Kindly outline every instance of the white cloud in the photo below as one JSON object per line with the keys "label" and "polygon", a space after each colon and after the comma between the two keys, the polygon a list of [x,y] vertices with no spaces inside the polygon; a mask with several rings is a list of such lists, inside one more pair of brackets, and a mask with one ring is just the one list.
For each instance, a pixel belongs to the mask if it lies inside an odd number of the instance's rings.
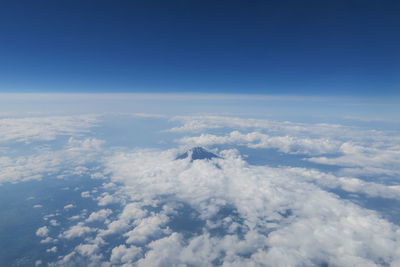
{"label": "white cloud", "polygon": [[168,118],[168,116],[160,114],[148,113],[134,113],[130,114],[125,114],[127,115],[131,115],[135,117],[141,118],[145,118],[156,119]]}
{"label": "white cloud", "polygon": [[348,167],[341,171],[343,174],[368,175],[382,174],[395,176],[400,175],[400,155],[399,146],[395,146],[387,148],[368,147],[346,143],[341,146],[342,155],[335,157],[317,157],[309,158],[308,160],[313,162],[331,165],[338,165]]}
{"label": "white cloud", "polygon": [[108,216],[112,214],[112,210],[110,209],[103,209],[96,212],[91,213],[89,217],[86,220],[86,222],[105,221],[108,217]]}
{"label": "white cloud", "polygon": [[[166,214],[164,209],[160,212],[142,219],[124,220],[119,219],[110,223],[108,227],[112,226],[114,222],[120,226],[124,223],[118,230],[124,232],[128,242],[151,242],[146,245],[150,250],[137,262],[138,266],[148,266],[197,264],[212,265],[212,261],[220,261],[227,265],[236,266],[257,266],[267,262],[274,266],[280,262],[289,265],[313,265],[324,264],[346,266],[354,266],[360,264],[366,266],[381,263],[394,264],[400,260],[400,256],[397,248],[400,241],[400,228],[380,218],[377,214],[349,202],[344,201],[313,184],[316,181],[358,191],[380,195],[388,188],[381,188],[381,192],[372,192],[368,187],[375,188],[376,184],[364,184],[360,186],[351,178],[336,177],[321,173],[304,173],[305,169],[287,168],[275,168],[249,165],[232,150],[222,151],[223,159],[215,159],[208,161],[175,160],[176,150],[167,151],[139,151],[131,153],[120,153],[109,159],[107,170],[114,182],[124,184],[124,192],[136,200],[148,203],[165,195],[188,204],[200,213],[198,219],[211,222],[204,226],[200,234],[188,239],[177,233],[169,234],[168,223],[175,213]],[[232,214],[225,215],[224,223],[220,223],[222,217],[213,223],[215,216],[227,206],[236,210],[240,220],[236,222]],[[215,236],[211,234],[215,227],[224,227],[225,234]],[[153,219],[168,216],[162,223]],[[237,234],[234,229],[239,229],[243,232],[243,236]],[[143,230],[140,223],[146,221]],[[143,231],[145,238],[140,238]]]}
{"label": "white cloud", "polygon": [[69,217],[68,220],[73,221],[79,220],[83,218],[83,216],[81,215],[76,215]]}
{"label": "white cloud", "polygon": [[331,188],[339,188],[348,192],[359,193],[365,194],[371,197],[380,197],[385,198],[400,199],[400,186],[392,185],[385,185],[377,183],[364,181],[360,179],[354,177],[338,176],[331,174],[318,171],[313,169],[299,168],[287,167],[286,170],[293,173],[297,175],[299,179],[303,179],[307,181],[315,182],[322,187]]}
{"label": "white cloud", "polygon": [[116,184],[112,183],[103,183],[102,186],[103,188],[108,189],[115,188],[116,186]]}
{"label": "white cloud", "polygon": [[84,198],[89,198],[90,196],[90,192],[88,191],[83,191],[85,192],[81,192],[81,197]]}
{"label": "white cloud", "polygon": [[54,154],[50,152],[44,152],[36,156],[18,157],[14,159],[9,157],[0,157],[0,184],[6,182],[16,183],[17,182],[31,180],[38,180],[43,178],[44,173],[53,172],[57,171],[61,163],[61,159],[58,157],[54,157]]}
{"label": "white cloud", "polygon": [[45,237],[49,234],[49,230],[47,226],[43,226],[43,227],[38,228],[36,232],[36,235],[40,237]]}
{"label": "white cloud", "polygon": [[147,216],[147,211],[146,211],[142,209],[141,208],[140,204],[136,203],[130,203],[126,205],[125,205],[123,210],[120,214],[117,219],[107,224],[107,229],[105,230],[100,230],[100,236],[104,236],[123,232],[135,225],[136,225],[136,221]]}
{"label": "white cloud", "polygon": [[84,224],[80,222],[76,225],[73,226],[66,231],[60,236],[67,239],[70,239],[83,236],[96,230],[97,229],[94,229],[84,225]]}
{"label": "white cloud", "polygon": [[96,179],[103,179],[105,178],[104,174],[103,174],[99,172],[95,172],[97,173],[92,173],[91,176],[91,178]]}
{"label": "white cloud", "polygon": [[66,174],[76,174],[80,175],[85,174],[89,169],[81,165],[96,161],[103,151],[100,148],[103,141],[91,138],[79,140],[73,139],[65,149],[55,151],[43,150],[40,151],[35,154],[27,156],[21,156],[14,158],[4,156],[0,158],[0,185],[3,183],[14,183],[31,180],[39,180],[47,175],[56,173],[64,170],[64,174],[58,177],[62,178],[66,176]]}
{"label": "white cloud", "polygon": [[117,196],[109,194],[110,193],[104,193],[99,197],[97,198],[99,207],[100,206],[105,206],[116,203],[120,202],[120,200]]}
{"label": "white cloud", "polygon": [[71,137],[68,141],[68,145],[69,145],[68,149],[71,151],[80,151],[78,152],[85,151],[96,151],[100,150],[103,144],[105,143],[104,140],[96,139],[97,138],[92,138],[78,139]]}
{"label": "white cloud", "polygon": [[69,210],[76,207],[75,206],[74,204],[68,204],[64,206],[65,211],[66,210]]}
{"label": "white cloud", "polygon": [[[84,243],[78,245],[54,265],[83,264],[86,257],[92,266],[111,265],[164,266],[195,265],[211,266],[220,263],[224,266],[303,265],[373,266],[379,264],[396,266],[400,261],[400,228],[384,220],[375,212],[367,210],[324,190],[324,188],[339,188],[348,192],[364,194],[371,197],[381,197],[399,199],[400,187],[395,185],[385,185],[375,181],[362,181],[357,175],[366,173],[396,175],[400,173],[399,139],[378,131],[363,131],[357,128],[323,124],[309,124],[223,117],[219,116],[175,117],[183,125],[173,128],[170,132],[204,132],[208,129],[231,128],[230,133],[224,135],[208,134],[182,138],[180,142],[187,145],[240,144],[255,148],[274,148],[286,153],[302,153],[313,155],[312,162],[346,166],[339,173],[328,173],[304,168],[253,166],[246,163],[234,149],[221,151],[223,158],[206,161],[175,160],[178,150],[157,151],[139,150],[132,152],[117,153],[104,160],[106,169],[92,169],[84,165],[103,153],[102,141],[94,138],[78,139],[72,136],[64,149],[56,151],[41,150],[39,154],[17,158],[0,157],[0,181],[19,181],[42,178],[46,174],[63,171],[61,175],[76,174],[106,179],[102,187],[91,192],[100,207],[117,203],[123,207],[121,212],[102,209],[91,214],[83,213],[69,218],[77,220],[74,225],[60,233],[59,238],[72,239],[81,237]],[[75,135],[87,130],[64,125],[71,130],[60,127],[47,134],[31,132],[21,137],[16,136],[6,139],[24,142],[31,140],[52,140],[58,134]],[[176,218],[194,220],[192,227],[199,227],[189,235],[175,226]],[[104,241],[110,234],[118,234],[125,243],[106,248],[111,257],[106,259],[102,249],[109,244]],[[44,226],[35,231],[38,236],[43,237],[41,243],[52,243],[58,241],[48,236],[50,229]],[[93,222],[104,224],[98,229],[85,225]],[[83,191],[81,197],[91,197],[90,191]],[[59,222],[51,218],[49,225],[58,226]],[[47,252],[57,252],[57,247],[53,246]],[[73,208],[74,204],[68,204],[63,209]],[[319,155],[336,152],[335,156]]]}
{"label": "white cloud", "polygon": [[[266,130],[270,133],[293,134],[300,135],[306,133],[310,136],[316,134],[337,137],[336,133],[340,132],[342,133],[353,133],[356,129],[333,124],[311,124],[283,121],[284,122],[262,119],[245,118],[222,116],[210,116],[205,115],[201,116],[176,116],[170,120],[181,123],[183,125],[167,130],[171,132],[203,132],[209,129],[229,128],[236,129],[251,129]],[[361,132],[360,130],[356,132]]]}
{"label": "white cloud", "polygon": [[167,237],[162,238],[149,244],[150,251],[146,253],[145,257],[137,262],[138,267],[151,266],[178,266],[180,262],[176,260],[177,255],[179,255],[181,251],[182,247],[180,243],[180,234],[174,233]]}
{"label": "white cloud", "polygon": [[[269,120],[247,119],[234,117],[212,116],[180,116],[172,119],[183,124],[167,131],[176,132],[201,132],[200,136],[183,137],[177,141],[185,145],[197,145],[206,146],[218,144],[244,145],[253,148],[273,148],[285,153],[299,153],[315,156],[306,160],[320,164],[335,165],[343,167],[340,172],[342,175],[359,176],[372,176],[383,175],[395,177],[400,174],[400,137],[397,133],[374,130],[368,130],[361,128],[330,124],[310,124],[290,122],[281,122]],[[208,134],[207,130],[219,128],[233,129],[229,134],[224,135]],[[337,154],[334,156],[321,156],[321,154]]]}
{"label": "white cloud", "polygon": [[51,247],[53,248],[46,249],[46,252],[51,253],[56,253],[58,250],[59,249],[55,246]]}
{"label": "white cloud", "polygon": [[137,220],[135,223],[136,225],[134,229],[124,234],[127,238],[126,243],[129,244],[142,243],[148,240],[150,237],[164,233],[168,233],[161,227],[168,222],[169,218],[163,214],[160,214],[149,217]]}
{"label": "white cloud", "polygon": [[75,249],[76,251],[82,255],[87,256],[91,256],[95,254],[98,250],[99,249],[97,244],[79,244]]}
{"label": "white cloud", "polygon": [[59,222],[56,221],[58,220],[52,219],[49,221],[50,225],[55,227],[60,225]]}
{"label": "white cloud", "polygon": [[82,115],[78,116],[70,116],[48,117],[38,117],[16,118],[12,118],[0,119],[0,130],[1,134],[0,138],[0,142],[14,141],[27,143],[37,140],[49,141],[55,139],[57,135],[75,135],[88,132],[89,128],[93,127],[98,121],[97,117],[93,115]]}
{"label": "white cloud", "polygon": [[352,127],[335,124],[317,123],[319,124],[304,123],[285,121],[277,121],[262,119],[257,119],[222,116],[217,116],[201,115],[197,116],[176,116],[170,120],[183,124],[166,131],[180,133],[204,133],[211,129],[228,129],[248,131],[265,132],[272,136],[294,136],[297,138],[317,138],[330,139],[334,141],[339,140],[351,140],[354,142],[363,142],[367,140],[370,143],[377,142],[375,143],[384,142],[388,144],[394,143],[399,145],[400,141],[400,136],[393,134],[377,130],[373,130],[362,128]]}
{"label": "white cloud", "polygon": [[40,243],[44,244],[57,242],[59,240],[50,237],[46,237],[46,238],[40,241]]}
{"label": "white cloud", "polygon": [[112,249],[112,254],[111,252],[110,260],[112,264],[132,264],[142,252],[141,248],[139,248],[134,246],[126,247],[125,245],[121,245]]}
{"label": "white cloud", "polygon": [[225,144],[244,145],[253,148],[274,148],[286,153],[298,153],[315,155],[329,153],[335,153],[339,152],[341,143],[324,138],[299,138],[292,136],[284,135],[286,136],[271,136],[258,132],[252,132],[245,134],[238,131],[234,131],[224,136],[220,136],[209,134],[205,134],[195,137],[185,137],[180,139],[179,142],[186,145],[199,146],[207,146],[219,144]]}

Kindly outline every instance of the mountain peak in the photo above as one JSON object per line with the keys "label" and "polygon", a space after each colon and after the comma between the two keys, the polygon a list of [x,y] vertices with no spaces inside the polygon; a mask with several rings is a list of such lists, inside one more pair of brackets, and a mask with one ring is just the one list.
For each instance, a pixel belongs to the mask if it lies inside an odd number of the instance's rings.
{"label": "mountain peak", "polygon": [[178,155],[176,159],[182,159],[190,157],[192,161],[195,160],[210,159],[214,158],[218,158],[220,157],[213,153],[212,153],[201,147],[194,147],[182,154]]}

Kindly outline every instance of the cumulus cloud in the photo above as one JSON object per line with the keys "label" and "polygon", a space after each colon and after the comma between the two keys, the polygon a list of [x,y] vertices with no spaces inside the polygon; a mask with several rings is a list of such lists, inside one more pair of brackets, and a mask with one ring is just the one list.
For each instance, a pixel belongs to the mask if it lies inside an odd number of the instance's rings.
{"label": "cumulus cloud", "polygon": [[[102,154],[104,141],[93,138],[70,137],[65,148],[56,151],[42,150],[38,154],[16,158],[0,157],[0,182],[14,182],[42,178],[44,174],[59,173],[59,177],[76,174],[105,180],[103,186],[91,191],[83,187],[78,188],[82,198],[92,198],[102,209],[73,216],[66,227],[57,227],[63,220],[49,220],[52,231],[61,231],[58,237],[66,242],[74,242],[74,248],[57,260],[53,266],[132,266],[211,266],[215,265],[232,266],[325,266],[374,266],[379,265],[396,266],[400,264],[400,228],[384,219],[377,213],[340,198],[327,190],[336,188],[352,193],[364,194],[369,197],[379,197],[399,200],[400,187],[396,185],[380,184],[378,180],[363,181],[358,175],[400,175],[399,138],[379,131],[372,131],[332,124],[309,124],[216,116],[184,116],[171,119],[182,124],[168,131],[178,133],[200,133],[200,135],[182,137],[179,142],[185,145],[243,145],[253,148],[273,148],[285,153],[310,155],[304,160],[327,165],[336,165],[344,167],[337,172],[328,173],[306,168],[258,166],[250,165],[234,149],[219,151],[222,157],[206,161],[185,159],[176,160],[179,149],[164,150],[140,150]],[[81,123],[63,118],[68,122],[52,125],[50,121],[37,121],[38,125],[51,125],[47,134],[34,129],[24,135],[13,135],[10,129],[22,122],[7,126],[5,141],[53,140],[58,134],[75,135],[86,131],[97,122],[82,119]],[[44,226],[36,230],[36,235],[42,238],[41,243],[53,243],[58,241],[48,236],[49,228]],[[94,168],[84,165],[100,155],[105,156],[103,167]],[[209,129],[225,129],[224,134],[206,133]],[[58,252],[55,245],[46,251]],[[76,206],[70,204],[65,206],[65,211]],[[112,211],[108,205],[119,206]]]}
{"label": "cumulus cloud", "polygon": [[85,225],[81,222],[76,225],[73,226],[64,232],[62,232],[64,233],[60,236],[67,239],[78,238],[76,237],[81,237],[91,232],[95,231],[96,230]]}
{"label": "cumulus cloud", "polygon": [[[382,175],[395,177],[400,174],[400,136],[389,132],[330,124],[310,124],[290,122],[281,122],[269,120],[250,119],[218,116],[180,116],[172,119],[183,124],[168,130],[169,132],[190,133],[202,132],[200,136],[186,136],[177,141],[185,145],[199,145],[206,146],[222,144],[239,145],[244,145],[251,148],[273,148],[285,153],[298,154],[306,154],[314,157],[306,159],[315,163],[340,166],[342,175],[359,176],[373,176]],[[223,135],[205,133],[208,129],[234,129],[230,133]],[[327,156],[323,154],[332,154]]]}
{"label": "cumulus cloud", "polygon": [[[113,248],[109,261],[103,257],[99,261],[105,264],[133,264],[139,266],[176,266],[194,265],[211,266],[217,264],[225,266],[275,266],[279,265],[296,266],[300,265],[309,266],[331,265],[346,266],[374,266],[379,264],[396,266],[400,261],[398,246],[400,242],[400,228],[381,218],[377,213],[362,208],[350,202],[342,200],[321,188],[318,183],[344,187],[349,181],[336,182],[337,178],[321,173],[306,173],[304,169],[288,168],[274,168],[266,166],[255,166],[247,164],[235,150],[220,151],[223,157],[205,161],[175,160],[177,150],[165,151],[138,151],[130,153],[119,153],[110,158],[107,163],[107,171],[114,183],[122,185],[118,193],[130,196],[131,203],[127,204],[116,218],[107,223],[106,229],[97,231],[97,238],[117,233],[125,237],[125,244],[119,244]],[[175,226],[180,220],[193,220],[185,222],[198,228],[187,232]],[[77,223],[80,228],[85,227],[82,223]],[[99,256],[97,251],[90,252]]]}
{"label": "cumulus cloud", "polygon": [[142,209],[140,203],[130,203],[126,205],[125,205],[123,210],[122,211],[119,215],[117,219],[107,224],[107,229],[103,230],[100,230],[100,236],[106,236],[112,234],[121,233],[135,225],[136,225],[136,221],[147,216],[147,211]]}
{"label": "cumulus cloud", "polygon": [[107,193],[103,193],[102,195],[97,198],[99,207],[100,206],[105,206],[116,203],[120,202],[120,198],[118,196]]}
{"label": "cumulus cloud", "polygon": [[95,254],[98,250],[98,248],[97,244],[79,244],[75,249],[77,252],[84,256],[91,256]]}
{"label": "cumulus cloud", "polygon": [[55,227],[60,225],[59,222],[56,221],[58,220],[52,219],[49,221],[50,225]]}
{"label": "cumulus cloud", "polygon": [[108,216],[112,214],[112,210],[110,209],[103,209],[96,212],[91,213],[89,217],[86,220],[86,222],[105,221],[108,217]]}
{"label": "cumulus cloud", "polygon": [[112,252],[110,258],[110,262],[113,264],[119,264],[117,265],[126,264],[132,264],[142,252],[142,249],[134,246],[126,247],[125,245],[121,245],[112,249]]}
{"label": "cumulus cloud", "polygon": [[46,252],[51,253],[56,253],[58,250],[59,249],[55,246],[52,247],[48,249],[46,249]]}
{"label": "cumulus cloud", "polygon": [[49,230],[47,226],[43,226],[43,227],[38,228],[36,232],[36,235],[40,237],[45,237],[49,234]]}
{"label": "cumulus cloud", "polygon": [[[170,266],[182,264],[184,263],[179,260],[178,255],[180,254],[182,247],[180,244],[180,234],[174,233],[169,236],[162,238],[156,241],[151,242],[148,247],[151,249],[145,256],[144,258],[139,260],[137,264],[139,266]],[[204,262],[205,265],[209,265],[209,262]]]}
{"label": "cumulus cloud", "polygon": [[84,198],[89,198],[90,196],[90,192],[88,191],[83,191],[85,192],[81,192],[81,197]]}
{"label": "cumulus cloud", "polygon": [[131,244],[139,243],[139,244],[144,242],[148,240],[148,238],[162,233],[164,232],[168,232],[168,230],[164,230],[161,226],[168,222],[169,218],[163,214],[159,214],[136,221],[136,227],[132,230],[124,234],[127,238],[126,243]]}

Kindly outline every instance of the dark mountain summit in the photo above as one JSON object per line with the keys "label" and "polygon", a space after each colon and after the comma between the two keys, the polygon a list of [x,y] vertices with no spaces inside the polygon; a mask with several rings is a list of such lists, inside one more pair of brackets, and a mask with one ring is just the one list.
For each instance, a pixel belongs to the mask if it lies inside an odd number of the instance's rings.
{"label": "dark mountain summit", "polygon": [[201,147],[195,147],[182,154],[178,155],[176,159],[182,159],[190,157],[192,161],[195,160],[199,160],[216,158],[220,158],[220,157],[213,153],[212,153]]}

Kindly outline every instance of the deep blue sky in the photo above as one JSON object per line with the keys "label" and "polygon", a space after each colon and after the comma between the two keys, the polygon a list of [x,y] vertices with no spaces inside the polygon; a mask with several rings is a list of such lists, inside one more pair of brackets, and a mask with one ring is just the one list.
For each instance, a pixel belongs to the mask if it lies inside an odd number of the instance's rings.
{"label": "deep blue sky", "polygon": [[198,1],[192,0],[172,1],[82,0],[50,1],[26,0],[0,1],[0,91],[6,92],[214,92],[313,95],[400,95],[400,1],[381,0],[345,1]]}

